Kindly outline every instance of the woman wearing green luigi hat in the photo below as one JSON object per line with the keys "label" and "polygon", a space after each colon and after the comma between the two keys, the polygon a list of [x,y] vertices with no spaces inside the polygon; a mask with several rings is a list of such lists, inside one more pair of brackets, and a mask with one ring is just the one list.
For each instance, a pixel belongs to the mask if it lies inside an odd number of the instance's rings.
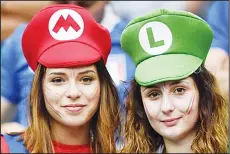
{"label": "woman wearing green luigi hat", "polygon": [[199,17],[191,13],[183,11],[176,11],[161,9],[144,16],[135,18],[127,25],[121,36],[121,43],[123,50],[131,56],[136,65],[135,79],[132,83],[132,87],[128,95],[126,105],[127,116],[125,130],[125,145],[122,152],[136,152],[140,153],[159,152],[176,153],[180,152],[199,153],[214,153],[227,152],[227,122],[228,118],[227,111],[227,103],[220,94],[214,76],[203,66],[213,38],[213,34],[211,29],[207,23]]}

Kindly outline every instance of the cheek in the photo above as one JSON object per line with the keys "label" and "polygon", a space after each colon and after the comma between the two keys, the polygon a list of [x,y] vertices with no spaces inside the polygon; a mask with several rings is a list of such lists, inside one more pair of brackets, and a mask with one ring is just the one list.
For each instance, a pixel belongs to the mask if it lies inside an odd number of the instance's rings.
{"label": "cheek", "polygon": [[82,119],[83,121],[88,122],[93,116],[96,112],[99,106],[100,92],[100,86],[99,84],[97,85],[91,85],[84,88],[83,88],[84,90],[82,92],[82,97],[84,97],[84,100],[87,101],[88,107],[84,111]]}
{"label": "cheek", "polygon": [[100,92],[100,86],[99,82],[95,82],[94,84],[90,85],[83,85],[82,87],[82,91],[81,91],[83,96],[84,96],[90,106],[97,106],[98,102],[99,104]]}
{"label": "cheek", "polygon": [[66,89],[64,88],[60,88],[49,86],[44,85],[43,88],[44,99],[46,108],[50,115],[55,119],[56,119],[55,117],[58,116],[57,118],[59,118],[58,117],[63,118],[61,113],[58,111],[60,111],[59,107],[60,103],[60,100],[64,97],[65,93],[66,92],[62,89]]}
{"label": "cheek", "polygon": [[195,115],[193,116],[198,117],[199,107],[199,97],[194,95],[193,100],[192,98],[192,102],[188,110],[187,114],[190,115]]}
{"label": "cheek", "polygon": [[172,101],[175,106],[179,111],[183,113],[188,114],[190,113],[194,105],[196,98],[195,100],[195,96],[194,94],[190,94],[182,97],[177,97],[171,98]]}
{"label": "cheek", "polygon": [[43,90],[43,92],[46,104],[47,103],[54,104],[58,104],[60,100],[64,97],[67,91],[67,86],[55,87],[47,85],[44,85]]}
{"label": "cheek", "polygon": [[160,110],[160,102],[153,102],[148,100],[147,102],[147,100],[143,100],[143,103],[145,111],[148,117],[148,118],[152,119],[156,119],[157,116]]}
{"label": "cheek", "polygon": [[184,115],[183,119],[184,121],[184,125],[183,123],[184,127],[183,125],[182,128],[185,127],[186,127],[185,129],[189,130],[194,129],[199,117],[199,101],[197,97],[195,96],[194,95],[193,103],[191,103],[191,105],[187,111],[188,112]]}

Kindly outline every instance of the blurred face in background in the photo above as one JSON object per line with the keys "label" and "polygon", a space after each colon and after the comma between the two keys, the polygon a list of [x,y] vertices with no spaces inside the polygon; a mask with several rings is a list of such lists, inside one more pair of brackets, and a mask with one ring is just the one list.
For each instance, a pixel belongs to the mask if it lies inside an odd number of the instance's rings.
{"label": "blurred face in background", "polygon": [[108,5],[108,1],[58,1],[58,3],[67,4],[73,4],[78,5],[87,9],[93,16],[98,23],[100,23],[101,19],[102,20],[104,11],[104,7],[105,7],[107,3]]}
{"label": "blurred face in background", "polygon": [[158,133],[165,138],[169,140],[175,140],[182,139],[188,135],[192,132],[195,132],[195,126],[198,119],[199,92],[195,83],[192,77],[188,77],[184,79],[176,81],[170,81],[157,84],[150,87],[141,87],[141,96],[143,101],[143,105],[147,116],[150,123],[153,129]]}
{"label": "blurred face in background", "polygon": [[100,83],[98,73],[95,65],[88,66],[71,68],[47,68],[43,80],[43,93],[46,107],[48,112],[54,120],[64,125],[69,126],[81,126],[87,124],[93,116],[97,110],[99,105],[100,93]]}

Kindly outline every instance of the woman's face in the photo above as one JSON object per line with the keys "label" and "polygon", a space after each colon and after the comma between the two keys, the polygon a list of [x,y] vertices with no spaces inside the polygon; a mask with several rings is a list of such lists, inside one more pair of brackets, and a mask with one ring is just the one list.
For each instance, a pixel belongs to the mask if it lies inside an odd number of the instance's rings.
{"label": "woman's face", "polygon": [[167,139],[172,140],[182,139],[190,133],[195,131],[195,125],[198,119],[198,115],[199,93],[197,87],[194,81],[191,77],[184,78],[186,79],[175,81],[171,81],[157,84],[150,87],[141,87],[141,94],[145,111],[147,115],[149,121],[153,129],[162,136]]}
{"label": "woman's face", "polygon": [[88,123],[93,116],[97,110],[99,105],[100,91],[100,83],[98,73],[96,68],[93,64],[89,66],[80,67],[72,68],[47,68],[43,80],[43,90],[45,105],[49,113],[53,119],[59,122],[64,125],[71,126],[81,126]]}

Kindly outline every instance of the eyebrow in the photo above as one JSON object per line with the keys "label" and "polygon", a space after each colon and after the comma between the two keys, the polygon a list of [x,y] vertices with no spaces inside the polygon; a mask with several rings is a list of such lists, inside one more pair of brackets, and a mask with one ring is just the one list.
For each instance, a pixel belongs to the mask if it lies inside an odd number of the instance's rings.
{"label": "eyebrow", "polygon": [[[180,81],[175,81],[170,84],[170,86],[175,85],[182,83],[190,84],[189,83],[189,82],[182,80]],[[144,87],[143,92],[147,89],[150,88],[159,88],[159,86],[158,85],[154,85],[152,86]]]}
{"label": "eyebrow", "polygon": [[147,89],[150,88],[159,88],[159,86],[155,85],[151,85],[153,86],[144,87],[143,92]]}
{"label": "eyebrow", "polygon": [[[87,70],[85,71],[79,72],[78,74],[80,75],[90,73],[95,73],[96,75],[96,72],[92,70]],[[48,75],[66,75],[66,73],[60,72],[52,72]]]}
{"label": "eyebrow", "polygon": [[87,71],[83,71],[77,74],[84,74],[91,73],[95,73],[96,75],[96,72],[92,70],[85,70]]}
{"label": "eyebrow", "polygon": [[170,86],[175,85],[182,83],[190,84],[189,83],[189,82],[182,80],[180,81],[176,81],[171,83]]}
{"label": "eyebrow", "polygon": [[61,72],[52,72],[48,75],[65,75],[65,73]]}

